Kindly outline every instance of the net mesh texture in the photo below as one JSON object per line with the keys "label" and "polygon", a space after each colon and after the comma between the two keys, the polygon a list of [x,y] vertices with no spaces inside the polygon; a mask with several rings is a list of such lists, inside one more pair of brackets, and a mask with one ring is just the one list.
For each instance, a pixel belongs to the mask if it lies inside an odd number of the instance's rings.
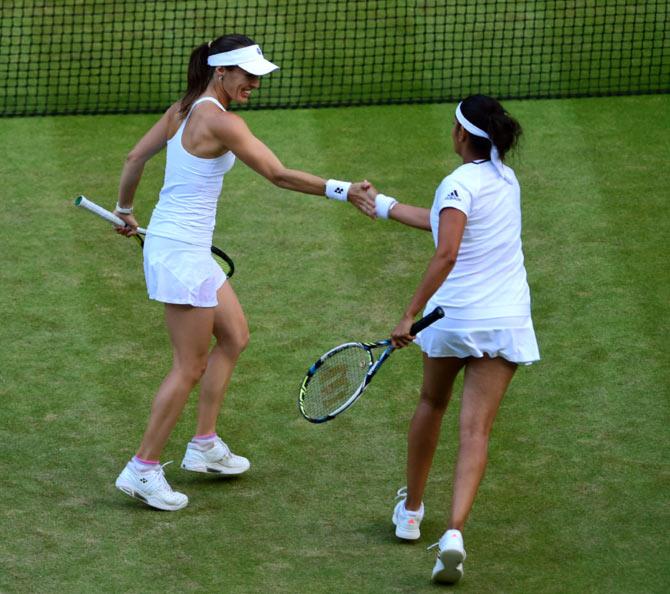
{"label": "net mesh texture", "polygon": [[577,97],[668,92],[670,85],[668,0],[570,0],[566,1],[472,0],[239,0],[233,3],[221,0],[1,0],[0,5],[0,116],[161,112],[184,93],[189,54],[195,46],[227,33],[243,33],[260,44],[266,57],[282,68],[266,78],[250,105],[244,108],[290,108],[454,101],[476,91],[504,99]]}

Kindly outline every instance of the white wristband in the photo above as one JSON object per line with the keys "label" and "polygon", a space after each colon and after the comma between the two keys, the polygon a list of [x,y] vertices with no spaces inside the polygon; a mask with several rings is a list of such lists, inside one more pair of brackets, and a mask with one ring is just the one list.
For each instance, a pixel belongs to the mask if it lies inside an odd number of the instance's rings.
{"label": "white wristband", "polygon": [[378,218],[388,219],[390,211],[398,202],[395,198],[384,195],[380,193],[376,195],[375,202],[375,213]]}
{"label": "white wristband", "polygon": [[330,179],[326,181],[325,194],[327,198],[335,200],[346,201],[351,182]]}
{"label": "white wristband", "polygon": [[117,213],[128,215],[133,214],[133,207],[131,207],[125,208],[120,206],[118,202],[117,201],[115,209]]}

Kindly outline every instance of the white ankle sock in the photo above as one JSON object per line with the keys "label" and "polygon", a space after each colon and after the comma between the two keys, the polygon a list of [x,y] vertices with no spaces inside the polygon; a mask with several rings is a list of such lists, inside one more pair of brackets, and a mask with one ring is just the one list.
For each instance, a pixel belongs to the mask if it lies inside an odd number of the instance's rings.
{"label": "white ankle sock", "polygon": [[158,461],[144,460],[135,456],[132,457],[131,462],[133,469],[139,472],[146,472],[154,470],[159,467],[160,467],[160,463]]}
{"label": "white ankle sock", "polygon": [[191,441],[191,443],[195,444],[199,449],[204,450],[211,449],[215,445],[217,437],[218,437],[216,433],[206,434],[208,435],[195,436]]}

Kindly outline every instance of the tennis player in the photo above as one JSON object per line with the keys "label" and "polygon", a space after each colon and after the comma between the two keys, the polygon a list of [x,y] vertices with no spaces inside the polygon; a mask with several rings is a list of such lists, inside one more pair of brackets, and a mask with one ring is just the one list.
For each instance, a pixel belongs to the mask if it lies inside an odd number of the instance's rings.
{"label": "tennis player", "polygon": [[464,374],[459,430],[460,434],[448,528],[439,540],[437,558],[432,574],[433,582],[455,583],[462,577],[465,554],[462,533],[486,466],[489,435],[500,404],[518,365],[527,365],[540,359],[531,317],[530,297],[521,244],[520,188],[513,170],[503,163],[504,156],[515,146],[522,129],[494,98],[474,94],[458,104],[451,134],[455,151],[464,163],[446,177],[438,187],[430,210],[401,203],[370,188],[371,195],[375,197],[378,216],[432,232],[436,250],[420,283],[392,335],[392,343],[399,349],[415,339],[408,332],[416,315],[423,309],[427,312],[440,305],[446,316],[417,335],[416,340],[423,352],[423,384],[418,405],[410,425],[408,438],[407,487],[399,490],[392,518],[397,537],[413,541],[420,537],[420,524],[424,514],[423,495],[439,436],[443,415],[451,396],[455,378],[462,369]]}
{"label": "tennis player", "polygon": [[[190,57],[187,89],[183,97],[171,106],[129,153],[121,175],[118,203],[114,212],[130,226],[117,231],[126,235],[134,234],[138,224],[133,215],[133,199],[147,161],[167,146],[164,184],[149,224],[144,249],[144,269],[149,298],[165,304],[165,317],[173,352],[173,366],[156,393],[148,423],[139,448],[116,480],[117,488],[155,508],[174,511],[188,505],[187,495],[173,491],[166,479],[159,458],[193,387],[200,381],[197,427],[193,439],[187,444],[181,467],[189,471],[237,476],[251,467],[247,458],[234,454],[217,433],[216,423],[226,390],[238,358],[250,339],[245,316],[232,287],[210,254],[217,204],[225,175],[238,158],[278,187],[349,202],[374,218],[375,201],[357,184],[329,179],[286,168],[267,146],[254,136],[241,117],[226,110],[232,102],[246,103],[260,84],[260,77],[279,68],[264,58],[261,48],[245,35],[226,35],[195,48]],[[210,350],[211,336],[216,342]]]}

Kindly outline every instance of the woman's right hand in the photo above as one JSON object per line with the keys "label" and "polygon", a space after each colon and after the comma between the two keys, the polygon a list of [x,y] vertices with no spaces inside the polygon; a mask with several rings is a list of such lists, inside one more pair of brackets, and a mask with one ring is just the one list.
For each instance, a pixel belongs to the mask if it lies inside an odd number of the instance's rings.
{"label": "woman's right hand", "polygon": [[379,192],[371,183],[366,180],[364,183],[364,188],[371,199],[374,200]]}
{"label": "woman's right hand", "polygon": [[376,217],[375,212],[375,202],[374,197],[370,196],[368,189],[370,185],[368,181],[352,183],[347,194],[347,200],[353,204],[357,208],[366,215],[373,219]]}
{"label": "woman's right hand", "polygon": [[409,333],[413,322],[413,318],[407,314],[405,314],[391,334],[392,346],[397,349],[402,348],[412,343],[415,337]]}
{"label": "woman's right hand", "polygon": [[126,236],[130,236],[137,235],[137,229],[139,225],[133,214],[122,214],[115,210],[113,214],[124,221],[127,225],[124,227],[115,226],[116,233]]}

